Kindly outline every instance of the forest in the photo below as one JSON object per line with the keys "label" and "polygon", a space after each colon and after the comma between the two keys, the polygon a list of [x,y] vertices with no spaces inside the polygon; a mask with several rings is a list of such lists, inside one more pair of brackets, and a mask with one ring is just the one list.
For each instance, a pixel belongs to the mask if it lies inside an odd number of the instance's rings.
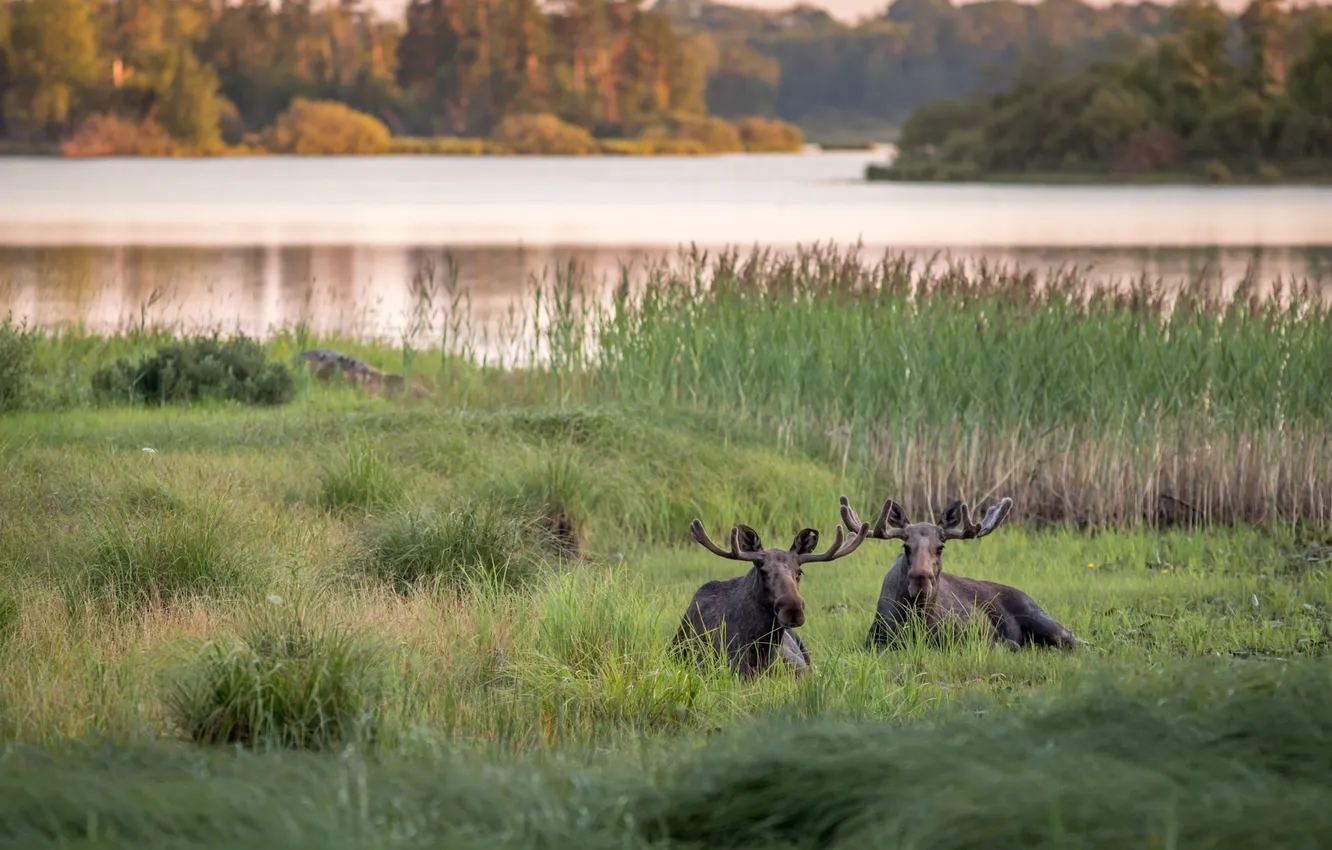
{"label": "forest", "polygon": [[1034,63],[1022,68],[1011,91],[937,100],[919,107],[902,126],[899,156],[891,166],[869,166],[870,179],[936,180],[1013,179],[1202,179],[1210,182],[1304,180],[1332,178],[1332,10],[1311,8],[1291,15],[1274,0],[1254,0],[1235,22],[1208,3],[1186,2],[1176,9],[1177,28],[1149,50],[1129,59],[1099,62],[1072,72]]}
{"label": "forest", "polygon": [[[1179,35],[1181,17],[1157,2],[1096,7],[1074,0],[954,5],[946,0],[896,0],[880,14],[849,25],[808,4],[776,12],[688,0],[557,0],[411,0],[401,18],[380,17],[363,0],[0,0],[0,144],[12,152],[63,146],[67,152],[128,148],[137,153],[234,149],[352,152],[387,150],[482,152],[491,144],[513,149],[591,150],[603,139],[640,139],[668,152],[799,147],[799,127],[816,139],[832,130],[861,128],[881,139],[926,102],[1004,93],[1032,66],[1077,70],[1137,63],[1139,77],[1166,74],[1145,60]],[[1314,10],[1281,11],[1272,0],[1259,1],[1287,24],[1288,42],[1301,38]],[[1228,34],[1244,32],[1244,24],[1206,4],[1191,4]]]}

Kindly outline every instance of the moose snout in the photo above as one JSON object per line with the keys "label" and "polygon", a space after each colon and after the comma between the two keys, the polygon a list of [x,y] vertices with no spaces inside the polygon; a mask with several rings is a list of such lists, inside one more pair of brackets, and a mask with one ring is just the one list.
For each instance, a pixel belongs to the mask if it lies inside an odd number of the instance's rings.
{"label": "moose snout", "polygon": [[931,573],[912,573],[908,575],[907,589],[910,596],[914,598],[924,597],[927,598],[933,593],[935,581],[935,576]]}
{"label": "moose snout", "polygon": [[797,597],[793,599],[784,599],[775,604],[775,611],[778,622],[784,627],[797,628],[803,625],[805,621],[804,600]]}

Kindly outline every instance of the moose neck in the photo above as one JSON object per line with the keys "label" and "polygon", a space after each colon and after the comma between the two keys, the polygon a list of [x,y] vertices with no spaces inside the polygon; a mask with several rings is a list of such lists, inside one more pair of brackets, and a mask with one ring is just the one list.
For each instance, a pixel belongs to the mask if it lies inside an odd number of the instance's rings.
{"label": "moose neck", "polygon": [[766,580],[757,564],[745,575],[744,588],[746,598],[750,601],[751,616],[746,618],[747,631],[750,631],[749,639],[760,639],[771,636],[778,636],[785,628],[777,619],[773,603],[768,590]]}

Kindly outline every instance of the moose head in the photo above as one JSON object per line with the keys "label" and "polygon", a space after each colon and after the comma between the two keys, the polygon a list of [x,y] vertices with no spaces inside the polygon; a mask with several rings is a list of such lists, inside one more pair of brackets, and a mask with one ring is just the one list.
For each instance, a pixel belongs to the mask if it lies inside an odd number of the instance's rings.
{"label": "moose head", "polygon": [[[973,522],[967,505],[959,500],[948,507],[937,522],[911,523],[902,508],[891,499],[887,500],[867,536],[885,540],[903,540],[902,556],[905,560],[908,596],[922,602],[932,599],[937,589],[945,543],[952,540],[979,539],[995,531],[1007,517],[1012,507],[1012,498],[1005,497],[987,511],[979,524]],[[849,525],[860,525],[860,518],[850,506],[846,496],[841,496],[840,503],[843,520]]]}
{"label": "moose head", "polygon": [[710,539],[699,519],[694,519],[690,526],[693,539],[719,557],[751,563],[757,577],[756,600],[760,605],[771,609],[778,623],[783,627],[798,628],[805,622],[805,603],[799,592],[798,585],[803,573],[802,566],[809,563],[828,562],[844,557],[855,551],[864,540],[869,528],[867,524],[854,524],[859,531],[847,539],[840,524],[836,529],[834,543],[825,551],[814,555],[819,535],[817,530],[807,527],[797,533],[789,549],[764,548],[758,533],[751,527],[741,524],[730,529],[730,551],[722,549]]}

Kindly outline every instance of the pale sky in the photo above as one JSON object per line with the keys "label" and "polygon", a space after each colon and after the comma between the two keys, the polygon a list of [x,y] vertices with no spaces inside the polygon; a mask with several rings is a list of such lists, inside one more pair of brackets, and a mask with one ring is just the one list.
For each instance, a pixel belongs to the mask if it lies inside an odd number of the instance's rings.
{"label": "pale sky", "polygon": [[[889,5],[892,0],[807,0],[808,4],[827,9],[833,16],[850,23],[861,17],[879,13]],[[728,0],[728,5],[775,9],[787,8],[797,4],[791,0]],[[408,0],[371,0],[372,4],[383,14],[400,15]],[[1236,11],[1244,7],[1249,0],[1219,0],[1220,7],[1232,11]],[[1093,5],[1108,5],[1108,0],[1092,0]],[[1033,0],[1019,0],[1019,2],[1033,2]],[[1172,0],[1164,0],[1168,5]]]}

